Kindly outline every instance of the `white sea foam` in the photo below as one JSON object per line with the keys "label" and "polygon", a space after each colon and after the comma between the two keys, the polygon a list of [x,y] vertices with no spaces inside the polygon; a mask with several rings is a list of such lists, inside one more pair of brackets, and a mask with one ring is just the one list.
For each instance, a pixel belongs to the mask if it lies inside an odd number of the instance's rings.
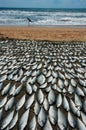
{"label": "white sea foam", "polygon": [[[38,11],[34,10],[36,11],[30,10],[26,10],[22,9],[24,10],[12,9],[8,10],[4,9],[6,10],[0,10],[0,25],[29,25],[27,24],[34,25],[86,25],[86,12],[74,11],[76,12],[72,11],[74,12],[70,11],[46,11],[48,10],[44,11],[40,11],[40,10]],[[32,23],[28,23],[27,18],[28,16],[32,21]]]}

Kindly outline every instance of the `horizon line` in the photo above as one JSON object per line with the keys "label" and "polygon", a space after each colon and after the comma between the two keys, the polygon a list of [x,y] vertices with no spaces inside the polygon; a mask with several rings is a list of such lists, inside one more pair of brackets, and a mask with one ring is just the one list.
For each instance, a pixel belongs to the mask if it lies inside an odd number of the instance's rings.
{"label": "horizon line", "polygon": [[1,8],[22,8],[27,9],[31,8],[35,9],[33,8],[38,9],[86,9],[86,8],[81,8],[83,7],[79,8],[78,7],[76,8],[70,8],[60,7],[62,8],[58,7],[60,8],[56,7],[58,8],[50,7],[0,7]]}

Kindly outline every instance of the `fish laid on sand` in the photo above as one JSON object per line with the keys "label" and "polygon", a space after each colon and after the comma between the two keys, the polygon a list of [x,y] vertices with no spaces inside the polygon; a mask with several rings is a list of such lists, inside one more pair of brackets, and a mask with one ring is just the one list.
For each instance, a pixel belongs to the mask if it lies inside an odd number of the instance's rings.
{"label": "fish laid on sand", "polygon": [[86,42],[58,42],[40,41],[18,40],[10,40],[0,40],[0,130],[49,130],[86,130]]}

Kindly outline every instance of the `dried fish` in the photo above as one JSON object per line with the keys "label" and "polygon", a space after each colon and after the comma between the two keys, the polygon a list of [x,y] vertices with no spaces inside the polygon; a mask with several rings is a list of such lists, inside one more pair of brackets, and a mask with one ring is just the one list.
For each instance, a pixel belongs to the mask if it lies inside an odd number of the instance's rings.
{"label": "dried fish", "polygon": [[37,95],[37,100],[40,104],[43,103],[44,97],[44,95],[41,89],[39,89]]}
{"label": "dried fish", "polygon": [[5,110],[7,111],[12,108],[12,107],[14,103],[14,97],[10,98],[12,99],[9,99],[5,106]]}
{"label": "dried fish", "polygon": [[49,117],[52,124],[55,125],[57,122],[57,112],[55,107],[54,106],[50,106],[49,111]]}
{"label": "dried fish", "polygon": [[12,129],[16,124],[18,120],[18,114],[17,112],[11,121],[8,127],[10,129]]}
{"label": "dried fish", "polygon": [[41,107],[41,109],[38,115],[38,122],[41,127],[43,127],[45,124],[47,119],[45,111],[43,107]]}
{"label": "dried fish", "polygon": [[24,112],[19,121],[19,127],[18,125],[19,129],[20,130],[24,130],[24,129],[26,126],[28,121],[29,113],[29,109],[26,109],[28,110]]}
{"label": "dried fish", "polygon": [[3,120],[1,126],[1,130],[2,130],[8,126],[6,125],[10,125],[9,124],[13,118],[14,112],[14,111],[10,112]]}
{"label": "dried fish", "polygon": [[48,100],[49,104],[53,104],[56,100],[56,96],[54,91],[51,89],[48,95]]}
{"label": "dried fish", "polygon": [[10,83],[8,83],[4,88],[2,91],[2,95],[3,95],[7,94],[10,88]]}
{"label": "dried fish", "polygon": [[36,117],[34,116],[30,122],[29,127],[30,130],[36,130],[36,125],[37,125],[36,121]]}
{"label": "dried fish", "polygon": [[7,101],[7,96],[2,99],[0,99],[0,108],[4,106]]}
{"label": "dried fish", "polygon": [[25,104],[25,108],[27,109],[30,108],[34,101],[34,95],[35,94],[31,95],[28,99]]}
{"label": "dried fish", "polygon": [[26,95],[23,95],[18,101],[16,105],[16,110],[17,112],[20,108],[21,110],[21,108],[24,104],[25,103],[25,99]]}

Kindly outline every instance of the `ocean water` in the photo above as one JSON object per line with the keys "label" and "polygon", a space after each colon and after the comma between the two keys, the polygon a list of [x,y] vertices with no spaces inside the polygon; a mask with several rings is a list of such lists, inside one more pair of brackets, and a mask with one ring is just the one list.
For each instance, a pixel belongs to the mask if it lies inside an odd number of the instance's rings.
{"label": "ocean water", "polygon": [[[0,8],[0,25],[11,25],[16,26],[14,25],[23,26],[32,25],[45,26],[49,26],[66,25],[84,25],[85,27],[86,23],[86,9],[45,9],[39,8],[41,9],[33,8]],[[33,21],[30,23],[28,22],[27,17],[28,17]]]}

